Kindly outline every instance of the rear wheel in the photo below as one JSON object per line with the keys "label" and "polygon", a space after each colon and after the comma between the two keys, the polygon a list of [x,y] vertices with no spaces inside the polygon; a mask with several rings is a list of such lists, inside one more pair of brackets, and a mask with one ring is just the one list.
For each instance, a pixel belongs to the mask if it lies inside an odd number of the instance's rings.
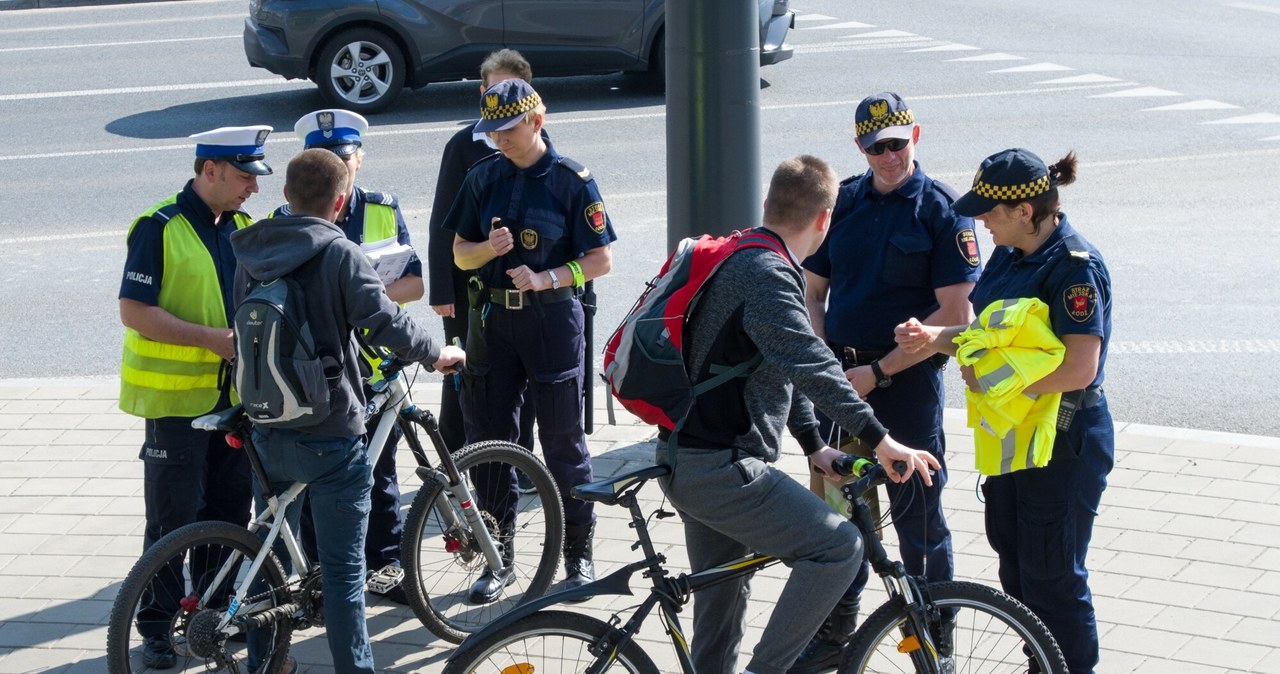
{"label": "rear wheel", "polygon": [[[215,629],[218,622],[225,613],[236,589],[249,580],[244,576],[261,546],[260,540],[246,529],[226,522],[198,522],[175,530],[147,549],[121,584],[110,614],[107,636],[107,664],[110,674],[126,674],[153,670],[148,662],[158,642],[176,661],[175,672],[200,672],[224,666],[226,661],[234,659],[247,671],[248,647],[242,640],[229,640]],[[287,618],[249,632],[266,666],[258,671],[277,673],[287,656],[292,628]],[[276,557],[270,554],[258,574],[262,591],[245,599],[255,614],[287,602],[286,577]],[[210,585],[225,568],[224,579],[210,592]]]}
{"label": "rear wheel", "polygon": [[[541,611],[527,616],[498,631],[464,651],[455,653],[444,670],[444,674],[484,674],[500,672],[568,673],[585,671],[596,659],[593,650],[601,652],[600,644],[613,630],[605,623],[593,617],[561,611]],[[616,659],[605,672],[612,674],[658,674],[659,669],[635,641],[630,641],[616,654]]]}
{"label": "rear wheel", "polygon": [[[934,603],[944,614],[955,613],[955,626],[948,629],[951,644],[949,656],[942,645],[949,639],[933,636],[942,657],[950,657],[950,663],[941,658],[937,663],[938,671],[980,674],[1021,674],[1029,671],[1050,674],[1067,674],[1067,667],[1056,642],[1042,622],[1022,604],[993,588],[971,582],[947,582],[929,585],[928,591]],[[928,662],[918,639],[908,633],[910,622],[905,605],[900,598],[878,608],[857,631],[843,656],[838,673],[849,674],[921,671],[920,662]],[[930,630],[941,631],[941,625]]]}
{"label": "rear wheel", "polygon": [[[482,442],[460,449],[454,457],[457,468],[469,485],[478,506],[497,503],[499,486],[507,495],[515,485],[515,470],[527,476],[533,485],[532,493],[516,494],[514,523],[508,525],[513,570],[511,583],[490,603],[474,603],[469,596],[473,582],[488,568],[482,545],[448,486],[435,480],[426,480],[416,495],[406,523],[401,552],[405,575],[403,586],[411,607],[427,628],[440,638],[456,643],[525,600],[544,595],[555,578],[564,538],[563,508],[555,482],[544,464],[521,446],[505,442]],[[482,511],[481,516],[494,540],[505,547],[499,523],[493,515]],[[501,482],[487,481],[492,494],[482,492],[477,477],[480,473],[505,475]]]}
{"label": "rear wheel", "polygon": [[328,41],[319,53],[313,77],[323,96],[330,105],[360,113],[373,113],[387,108],[400,93],[406,80],[407,65],[401,48],[389,35],[375,29],[359,28],[341,32]]}

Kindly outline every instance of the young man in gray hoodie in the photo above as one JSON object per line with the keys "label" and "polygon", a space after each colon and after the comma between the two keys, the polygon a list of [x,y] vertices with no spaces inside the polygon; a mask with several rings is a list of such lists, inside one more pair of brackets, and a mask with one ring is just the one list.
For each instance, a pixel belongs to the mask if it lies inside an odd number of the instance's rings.
{"label": "young man in gray hoodie", "polygon": [[[281,491],[294,481],[307,482],[325,591],[324,622],[336,672],[375,672],[364,616],[364,541],[368,524],[372,470],[361,439],[365,431],[360,366],[361,358],[352,336],[353,327],[367,330],[366,341],[389,349],[404,360],[424,363],[446,373],[462,365],[466,356],[457,347],[440,346],[397,305],[386,296],[384,287],[357,243],[351,242],[333,222],[346,197],[347,169],[337,156],[324,149],[309,149],[296,156],[288,165],[284,193],[294,215],[265,219],[235,233],[230,239],[237,258],[236,301],[243,299],[251,280],[270,280],[289,274],[305,289],[305,313],[319,352],[343,363],[342,377],[331,392],[331,414],[316,425],[300,429],[256,428],[253,440],[274,490]],[[287,514],[296,528],[299,513],[295,503]]]}
{"label": "young man in gray hoodie", "polygon": [[[903,482],[919,470],[928,485],[928,469],[939,465],[929,453],[910,449],[893,440],[851,386],[830,349],[814,333],[806,309],[800,261],[813,253],[825,239],[839,181],[822,160],[806,155],[784,161],[774,172],[766,199],[762,231],[786,244],[787,258],[765,248],[749,248],[731,255],[708,283],[685,333],[689,370],[695,381],[707,380],[714,365],[732,365],[762,353],[763,364],[751,374],[700,395],[678,437],[673,473],[661,483],[682,518],[691,568],[701,570],[755,551],[780,558],[793,569],[746,670],[752,674],[784,674],[860,568],[863,541],[855,527],[792,477],[771,465],[778,459],[784,425],[799,442],[813,469],[835,479],[831,462],[842,454],[821,442],[814,405],[869,445],[884,466],[903,460],[908,468],[901,476],[889,470],[893,480]],[[694,597],[692,656],[697,672],[735,674],[750,589],[746,579],[719,584]],[[659,432],[657,460],[668,463],[667,433]]]}

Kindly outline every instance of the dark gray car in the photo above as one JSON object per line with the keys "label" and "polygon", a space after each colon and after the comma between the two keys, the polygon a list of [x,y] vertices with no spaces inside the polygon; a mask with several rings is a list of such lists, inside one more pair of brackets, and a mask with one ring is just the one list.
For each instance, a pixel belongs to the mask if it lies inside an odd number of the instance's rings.
{"label": "dark gray car", "polygon": [[[361,113],[373,113],[390,105],[404,87],[417,88],[433,82],[475,78],[485,54],[504,47],[518,49],[529,59],[537,76],[594,74],[624,71],[661,73],[664,65],[664,0],[322,0],[303,2],[292,0],[251,0],[244,33],[244,47],[249,63],[291,79],[306,78],[315,81],[329,104]],[[761,62],[763,66],[790,58],[793,52],[783,42],[795,19],[788,0],[759,0]]]}

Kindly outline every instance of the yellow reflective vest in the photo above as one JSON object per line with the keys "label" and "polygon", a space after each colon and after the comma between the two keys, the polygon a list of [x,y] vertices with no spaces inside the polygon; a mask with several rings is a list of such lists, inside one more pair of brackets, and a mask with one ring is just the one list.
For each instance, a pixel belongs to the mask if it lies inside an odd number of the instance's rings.
{"label": "yellow reflective vest", "polygon": [[1000,475],[1022,469],[1045,466],[1051,458],[1061,393],[1032,394],[1024,392],[1028,386],[1057,369],[1064,359],[1066,349],[1050,326],[1048,305],[1036,298],[1017,298],[996,301],[984,309],[976,321],[954,339],[957,346],[957,361],[962,365],[973,366],[982,393],[966,390],[969,428],[974,429],[976,469],[983,475]]}
{"label": "yellow reflective vest", "polygon": [[[150,419],[165,417],[192,417],[211,412],[220,396],[219,381],[223,358],[204,347],[170,344],[152,340],[130,328],[125,329],[121,371],[120,409],[129,414]],[[155,205],[135,221],[129,231],[143,219],[149,217],[165,222],[163,237],[164,271],[157,305],[182,320],[210,327],[227,328],[228,324],[216,263],[192,225],[178,208],[175,195]],[[233,217],[237,230],[252,224],[252,218],[237,211]]]}

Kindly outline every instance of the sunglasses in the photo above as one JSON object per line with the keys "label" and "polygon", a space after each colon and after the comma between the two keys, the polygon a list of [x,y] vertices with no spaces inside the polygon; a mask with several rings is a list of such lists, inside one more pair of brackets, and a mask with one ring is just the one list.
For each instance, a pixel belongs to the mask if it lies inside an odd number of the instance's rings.
{"label": "sunglasses", "polygon": [[866,154],[876,156],[883,154],[887,150],[897,152],[905,149],[910,142],[910,139],[890,139],[888,140],[880,141],[865,149]]}

